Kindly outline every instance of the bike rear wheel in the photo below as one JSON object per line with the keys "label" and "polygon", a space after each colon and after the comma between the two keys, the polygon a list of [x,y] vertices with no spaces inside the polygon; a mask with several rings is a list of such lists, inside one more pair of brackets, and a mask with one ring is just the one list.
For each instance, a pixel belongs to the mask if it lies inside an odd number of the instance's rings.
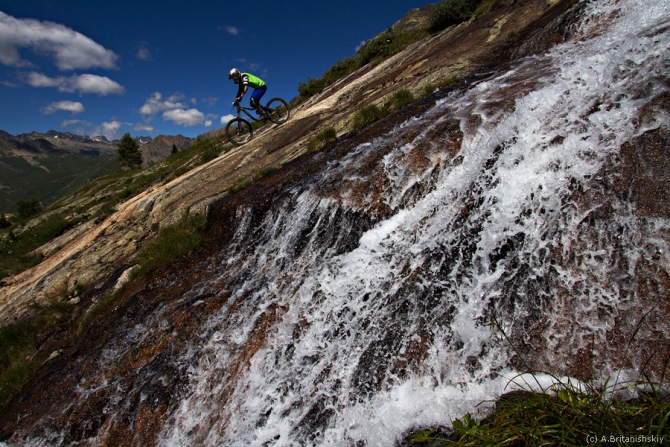
{"label": "bike rear wheel", "polygon": [[270,120],[271,121],[276,124],[281,124],[287,121],[289,117],[290,113],[289,107],[287,102],[281,98],[276,97],[269,100],[266,106],[266,111]]}
{"label": "bike rear wheel", "polygon": [[233,119],[229,121],[226,127],[226,134],[230,142],[235,145],[239,146],[244,144],[250,141],[253,137],[253,131],[250,123],[243,119],[238,117]]}

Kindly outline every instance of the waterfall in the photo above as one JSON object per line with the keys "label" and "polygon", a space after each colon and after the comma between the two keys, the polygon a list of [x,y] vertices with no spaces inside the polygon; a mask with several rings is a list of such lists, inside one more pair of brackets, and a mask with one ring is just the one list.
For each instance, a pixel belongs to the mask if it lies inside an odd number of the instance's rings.
{"label": "waterfall", "polygon": [[[93,436],[101,437],[122,418],[123,398],[133,386],[106,373],[105,365],[136,356],[127,353],[161,331],[177,339],[188,336],[182,349],[175,343],[171,372],[156,369],[149,383],[134,385],[142,403],[178,374],[177,401],[160,421],[159,446],[211,445],[268,446],[337,445],[393,446],[410,429],[443,425],[509,390],[509,380],[521,362],[562,375],[580,369],[583,355],[594,356],[595,379],[612,376],[633,378],[645,359],[622,350],[610,339],[619,318],[645,314],[647,300],[667,299],[667,289],[642,285],[641,269],[652,266],[667,277],[670,267],[667,217],[638,214],[625,194],[613,193],[604,173],[617,171],[621,146],[668,125],[668,109],[658,106],[658,97],[668,93],[667,73],[670,66],[670,5],[667,1],[599,0],[580,5],[582,18],[566,32],[566,40],[545,54],[528,56],[508,68],[436,97],[428,109],[335,160],[322,152],[313,157],[322,169],[293,183],[262,210],[240,205],[236,207],[230,239],[221,250],[198,267],[200,280],[108,346],[100,359],[100,374],[77,385],[78,400],[67,405],[66,413],[103,388],[111,390],[109,420]],[[180,335],[175,311],[197,315],[198,326]],[[67,444],[67,436],[55,426],[42,437]],[[658,320],[656,330],[668,332],[668,323]]]}
{"label": "waterfall", "polygon": [[[335,445],[392,445],[405,429],[439,424],[473,410],[477,403],[501,395],[509,378],[511,349],[488,320],[494,313],[506,332],[522,337],[540,323],[558,329],[546,346],[553,350],[566,343],[578,350],[589,336],[603,342],[618,313],[628,306],[608,275],[615,254],[597,241],[576,255],[586,260],[570,269],[556,262],[557,251],[567,256],[585,212],[572,202],[575,189],[588,189],[608,159],[616,155],[624,142],[667,123],[667,110],[640,122],[640,110],[667,87],[669,19],[667,2],[601,1],[586,4],[583,20],[564,44],[437,101],[432,109],[368,143],[281,196],[256,229],[248,229],[249,216],[240,214],[236,238],[216,269],[235,282],[214,275],[202,284],[204,290],[230,294],[225,304],[206,324],[208,336],[189,372],[190,382],[181,404],[162,433],[166,445],[302,445],[312,443]],[[652,247],[660,252],[663,267],[668,268],[668,243],[655,235],[668,229],[668,219],[640,220],[618,203],[618,224],[631,243],[625,256],[636,258]],[[576,282],[583,285],[566,317],[576,318],[582,331],[558,333],[564,317],[556,290],[574,290]],[[240,348],[254,351],[241,362]],[[604,364],[604,376],[617,366]]]}

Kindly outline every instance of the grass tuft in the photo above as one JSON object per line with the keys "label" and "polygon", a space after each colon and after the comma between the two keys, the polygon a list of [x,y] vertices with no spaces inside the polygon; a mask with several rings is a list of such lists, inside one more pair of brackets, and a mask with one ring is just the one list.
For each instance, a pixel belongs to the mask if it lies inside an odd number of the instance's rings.
{"label": "grass tuft", "polygon": [[42,363],[36,356],[40,341],[40,336],[44,337],[45,328],[53,326],[57,320],[61,320],[72,312],[74,306],[66,302],[54,301],[46,305],[32,305],[32,318],[22,321],[17,321],[0,328],[0,410],[4,407],[14,395],[20,391],[23,386]]}
{"label": "grass tuft", "polygon": [[179,223],[162,228],[156,237],[137,253],[134,259],[138,266],[133,272],[132,277],[142,276],[159,267],[173,262],[177,257],[189,252],[199,247],[201,242],[201,238],[197,230],[204,225],[206,218],[202,215],[194,215],[182,219]]}
{"label": "grass tuft", "polygon": [[462,418],[453,421],[451,433],[445,436],[435,429],[418,431],[411,436],[411,444],[429,443],[433,446],[493,446],[516,445],[535,446],[558,445],[578,445],[614,443],[626,444],[639,442],[649,445],[657,443],[660,436],[667,438],[670,434],[670,425],[668,419],[670,412],[670,401],[666,390],[662,391],[655,384],[639,383],[634,385],[648,387],[652,386],[655,392],[640,392],[635,399],[623,400],[610,399],[607,386],[597,387],[587,384],[586,388],[569,383],[558,383],[543,392],[516,392],[501,396],[496,402],[495,412],[482,420],[477,420],[468,413]]}
{"label": "grass tuft", "polygon": [[317,135],[309,140],[307,147],[306,153],[311,153],[316,152],[320,150],[329,142],[337,140],[337,134],[336,130],[332,127],[326,127],[320,131]]}

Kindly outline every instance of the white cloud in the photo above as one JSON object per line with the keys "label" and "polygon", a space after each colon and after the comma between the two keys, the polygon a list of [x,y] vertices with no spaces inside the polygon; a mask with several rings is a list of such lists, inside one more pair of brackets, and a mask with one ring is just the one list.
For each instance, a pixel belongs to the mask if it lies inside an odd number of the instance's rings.
{"label": "white cloud", "polygon": [[155,131],[155,129],[153,126],[145,124],[138,124],[133,127],[133,130],[137,131],[150,132],[150,133]]}
{"label": "white cloud", "polygon": [[169,110],[163,113],[163,119],[168,121],[172,121],[174,124],[181,125],[185,127],[190,127],[198,125],[204,123],[205,117],[203,113],[196,109],[172,109],[174,110]]}
{"label": "white cloud", "polygon": [[137,59],[144,60],[152,60],[152,56],[147,42],[140,42],[140,45],[136,54]]}
{"label": "white cloud", "polygon": [[238,35],[239,33],[239,29],[233,26],[226,26],[225,29],[228,34],[233,35]]}
{"label": "white cloud", "polygon": [[147,118],[151,118],[158,113],[175,109],[183,109],[187,107],[187,103],[183,102],[184,96],[180,94],[174,94],[169,97],[164,99],[160,92],[154,92],[150,98],[146,101],[144,105],[140,107],[139,112],[141,114]]}
{"label": "white cloud", "polygon": [[235,118],[235,116],[230,114],[226,115],[225,115],[220,118],[220,122],[223,126],[223,124],[227,124],[231,119]]}
{"label": "white cloud", "polygon": [[21,58],[19,50],[23,48],[28,48],[34,52],[52,57],[56,66],[61,70],[67,70],[86,69],[95,67],[111,69],[116,68],[117,55],[91,39],[63,25],[46,21],[42,22],[34,19],[18,19],[0,11],[0,63],[14,67],[29,67],[34,65],[29,61]]}
{"label": "white cloud", "polygon": [[216,97],[207,97],[205,98],[201,98],[201,99],[207,106],[211,107],[215,105],[218,101],[218,98]]}
{"label": "white cloud", "polygon": [[101,76],[89,74],[84,74],[82,75],[69,77],[67,82],[63,91],[78,91],[81,93],[95,93],[102,96],[110,94],[123,94],[125,91],[124,87],[109,78]]}
{"label": "white cloud", "polygon": [[120,138],[121,134],[120,133],[120,128],[125,124],[118,121],[114,120],[110,122],[102,122],[102,128],[100,134],[104,136],[111,141],[115,139]]}
{"label": "white cloud", "polygon": [[204,126],[207,127],[211,127],[213,122],[211,121],[213,120],[207,120],[204,122]]}
{"label": "white cloud", "polygon": [[75,119],[71,119],[73,120],[65,120],[61,123],[61,127],[64,128],[74,125],[91,126],[91,123],[87,121]]}
{"label": "white cloud", "polygon": [[124,94],[125,88],[116,82],[106,77],[91,74],[75,75],[68,77],[63,77],[51,78],[43,74],[35,72],[30,72],[26,77],[26,82],[33,87],[57,87],[60,92],[78,92],[82,94],[94,93],[103,96],[111,94]]}
{"label": "white cloud", "polygon": [[79,113],[83,112],[85,109],[82,103],[78,102],[70,101],[57,101],[59,102],[54,102],[40,110],[44,114],[49,114],[53,113],[57,111],[67,111],[72,113],[73,115]]}

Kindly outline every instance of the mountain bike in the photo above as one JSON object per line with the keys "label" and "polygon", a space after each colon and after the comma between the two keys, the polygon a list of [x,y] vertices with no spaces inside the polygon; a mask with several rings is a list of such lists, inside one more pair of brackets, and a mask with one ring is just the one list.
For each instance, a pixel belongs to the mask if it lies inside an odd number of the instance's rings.
{"label": "mountain bike", "polygon": [[246,119],[241,116],[241,112],[245,114],[252,120],[256,122],[263,122],[268,120],[276,124],[282,124],[288,120],[290,112],[287,102],[281,98],[276,97],[269,100],[267,104],[263,109],[263,113],[257,118],[251,115],[248,111],[257,111],[254,108],[242,106],[238,103],[233,106],[237,111],[237,117],[229,121],[226,127],[226,134],[230,142],[238,146],[242,145],[250,141],[253,137],[253,131],[251,123]]}

